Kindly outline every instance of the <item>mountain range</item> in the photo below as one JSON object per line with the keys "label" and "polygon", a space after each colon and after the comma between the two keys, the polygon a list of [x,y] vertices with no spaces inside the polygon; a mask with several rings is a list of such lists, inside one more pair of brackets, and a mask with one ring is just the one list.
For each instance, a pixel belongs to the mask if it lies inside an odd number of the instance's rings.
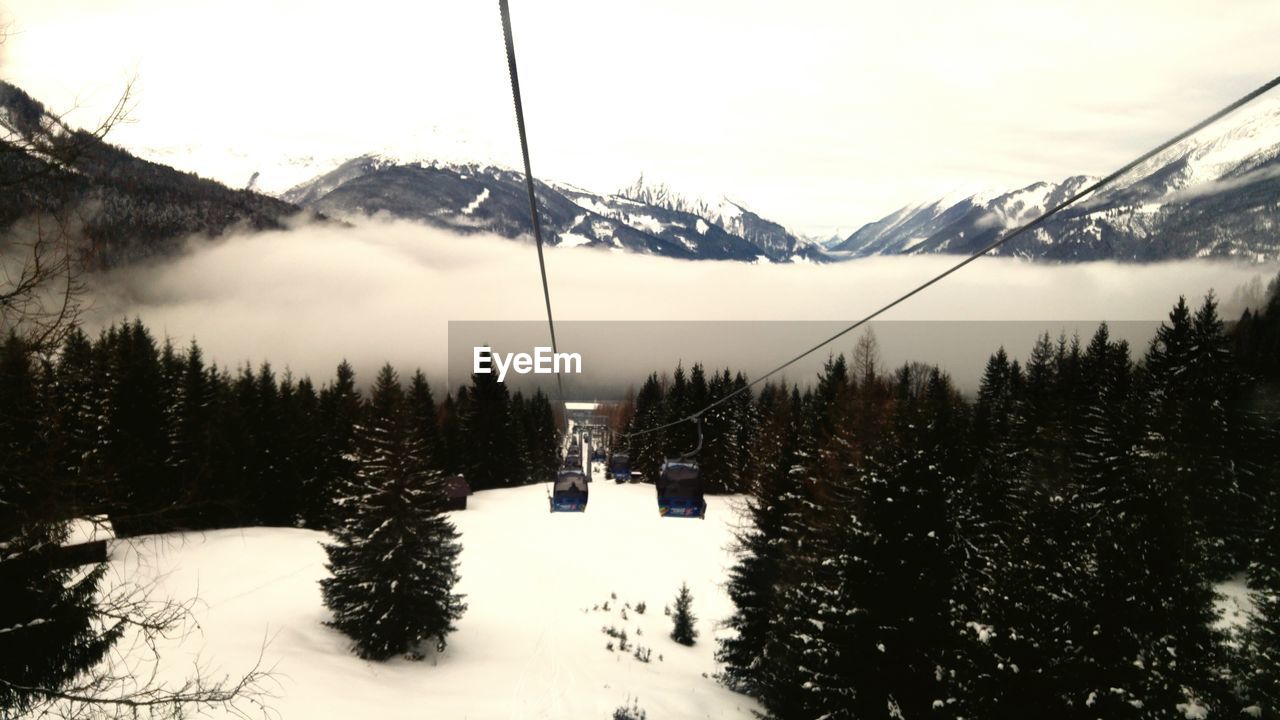
{"label": "mountain range", "polygon": [[[684,200],[664,186],[646,185],[643,180],[614,194],[598,194],[563,183],[535,182],[543,237],[550,246],[601,248],[688,259],[788,262],[805,259],[826,260],[826,253],[814,244],[804,241],[780,226],[726,199],[716,206]],[[371,154],[345,162],[337,168],[283,193],[283,200],[336,217],[383,215],[420,222],[465,233],[484,231],[512,238],[531,235],[526,182],[522,173],[497,167],[429,161],[405,162]]]}
{"label": "mountain range", "polygon": [[[1229,257],[1261,262],[1280,258],[1280,100],[1262,100],[1134,168],[1113,185],[1050,218],[1044,225],[999,247],[995,254],[1055,261],[1117,260],[1142,262],[1195,257]],[[850,257],[905,254],[972,253],[994,241],[999,235],[1029,221],[1097,180],[1075,175],[1059,182],[1039,182],[1008,192],[990,192],[959,198],[945,198],[908,206],[862,227],[843,240],[826,244],[832,255]]]}
{"label": "mountain range", "polygon": [[[1280,258],[1280,101],[1267,98],[1146,161],[1103,190],[1060,212],[1041,226],[998,247],[993,254],[1059,262],[1106,260],[1141,262],[1200,257],[1232,258],[1261,263]],[[716,202],[686,199],[664,185],[639,181],[612,194],[595,193],[558,182],[537,184],[545,235],[550,245],[603,247],[679,258],[782,262],[829,262],[879,255],[970,254],[1093,184],[1098,178],[1079,175],[1056,181],[1039,181],[1021,188],[924,200],[864,225],[846,237],[820,242],[807,239],[727,198]],[[366,155],[283,194],[283,199],[337,217],[383,213],[464,231],[485,230],[513,238],[528,233],[527,197],[521,173],[496,168],[431,162],[406,162]]]}
{"label": "mountain range", "polygon": [[[57,141],[77,143],[81,151],[74,169],[23,149],[22,133],[53,126],[44,107],[20,89],[0,80],[0,147],[5,166],[0,168],[0,230],[36,212],[75,211],[82,215],[96,265],[108,266],[178,250],[190,236],[215,236],[237,227],[280,228],[297,215],[321,221],[377,215],[405,219],[464,233],[490,232],[512,239],[530,236],[528,198],[523,173],[495,166],[367,155],[351,159],[274,197],[247,187],[239,190],[135,156],[84,131],[64,131]],[[839,261],[870,256],[972,253],[1093,183],[1095,178],[1076,176],[1015,189],[928,200],[902,208],[845,236],[823,241],[808,239],[726,197],[716,201],[691,199],[642,178],[614,193],[597,193],[560,182],[535,183],[545,241],[551,246],[592,248],[684,259],[782,263]],[[1040,227],[997,248],[995,254],[1058,262],[1105,260],[1143,262],[1196,257],[1227,257],[1262,263],[1280,258],[1280,100],[1263,100],[1143,163],[1110,187],[1061,212]],[[5,183],[7,173],[24,178],[21,184]]]}

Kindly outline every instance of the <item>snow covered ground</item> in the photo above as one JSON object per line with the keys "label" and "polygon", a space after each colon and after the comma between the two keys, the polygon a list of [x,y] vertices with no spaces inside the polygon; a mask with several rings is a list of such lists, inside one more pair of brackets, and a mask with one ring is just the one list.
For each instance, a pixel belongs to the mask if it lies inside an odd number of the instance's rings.
{"label": "snow covered ground", "polygon": [[1215,603],[1219,616],[1216,626],[1225,630],[1240,629],[1247,625],[1250,621],[1254,608],[1244,574],[1237,574],[1227,580],[1217,584],[1216,589],[1219,595]]}
{"label": "snow covered ground", "polygon": [[[326,617],[317,582],[324,574],[323,534],[307,530],[260,528],[141,538],[114,548],[114,569],[137,580],[156,578],[163,592],[179,599],[198,595],[200,634],[163,653],[174,674],[188,672],[194,654],[218,671],[232,674],[250,669],[267,639],[264,665],[275,667],[276,697],[267,703],[282,720],[433,718],[606,718],[633,697],[653,720],[673,718],[751,718],[759,706],[749,698],[728,691],[713,680],[716,627],[733,609],[721,585],[731,558],[728,551],[738,498],[711,497],[706,521],[659,518],[652,485],[619,485],[603,480],[598,464],[585,514],[549,514],[543,485],[475,493],[467,511],[452,513],[464,544],[459,588],[470,605],[444,653],[421,662],[364,663],[349,652],[345,638],[322,624]],[[663,613],[684,580],[692,590],[700,635],[695,647],[683,647],[667,637],[672,623]],[[605,626],[627,631],[628,644],[650,649],[650,663],[606,648]],[[634,610],[639,601],[648,605],[644,615]]]}

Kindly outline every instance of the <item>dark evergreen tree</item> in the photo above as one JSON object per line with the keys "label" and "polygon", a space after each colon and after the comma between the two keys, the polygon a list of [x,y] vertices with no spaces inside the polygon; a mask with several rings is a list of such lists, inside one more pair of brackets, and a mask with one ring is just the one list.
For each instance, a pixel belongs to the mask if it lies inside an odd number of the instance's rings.
{"label": "dark evergreen tree", "polygon": [[794,462],[794,422],[786,389],[776,385],[766,385],[759,395],[759,410],[762,420],[751,464],[755,474],[746,503],[747,522],[736,533],[737,562],[730,570],[726,589],[736,609],[726,624],[735,633],[720,639],[716,659],[724,665],[721,676],[727,685],[735,690],[759,697],[769,695],[772,665],[764,652],[781,609],[779,605],[779,588],[787,558],[781,543],[784,519],[795,511],[785,504],[795,495],[790,486],[789,471]]}
{"label": "dark evergreen tree", "polygon": [[107,569],[106,564],[76,569],[58,568],[53,552],[68,536],[65,511],[53,486],[58,461],[49,455],[49,426],[41,421],[52,409],[40,406],[33,359],[21,341],[11,334],[0,347],[0,589],[0,707],[22,716],[30,707],[101,661],[120,637],[125,624],[101,615],[96,603],[99,585]]}
{"label": "dark evergreen tree", "polygon": [[[464,469],[462,457],[463,452],[459,406],[452,393],[447,393],[438,410],[438,418],[440,457],[439,461],[443,469],[449,473],[461,473]],[[459,390],[459,399],[465,399],[463,388]]]}
{"label": "dark evergreen tree", "polygon": [[1107,458],[1098,476],[1106,481],[1109,467],[1116,476],[1094,492],[1101,504],[1098,514],[1097,583],[1093,595],[1095,628],[1087,659],[1097,675],[1097,689],[1083,701],[1098,714],[1113,717],[1183,717],[1188,712],[1214,712],[1225,703],[1221,673],[1224,663],[1222,640],[1212,623],[1216,616],[1199,521],[1191,506],[1191,482],[1178,440],[1187,419],[1177,416],[1189,377],[1185,361],[1193,332],[1191,313],[1180,300],[1148,351],[1135,413],[1140,434],[1127,452],[1114,461]]}
{"label": "dark evergreen tree", "polygon": [[499,382],[495,373],[472,374],[471,384],[466,395],[467,403],[462,402],[463,394],[459,391],[460,428],[463,451],[464,472],[473,489],[500,488],[522,483],[525,474],[520,462],[520,450],[515,433],[518,426],[511,413],[511,398],[505,383]]}
{"label": "dark evergreen tree", "polygon": [[671,613],[673,628],[670,635],[673,640],[684,645],[693,645],[696,641],[698,634],[696,627],[696,617],[692,612],[692,596],[687,584],[683,583],[678,593]]}
{"label": "dark evergreen tree", "polygon": [[336,502],[340,515],[331,544],[325,545],[331,577],[321,580],[324,602],[334,615],[330,624],[351,638],[358,656],[379,661],[401,653],[420,658],[420,644],[434,638],[438,650],[443,650],[446,638],[465,609],[461,596],[453,593],[460,549],[457,532],[445,515],[445,491],[440,472],[425,453],[394,370],[388,364],[379,372],[358,437],[355,478]]}
{"label": "dark evergreen tree", "polygon": [[[1272,485],[1264,500],[1261,526],[1253,561],[1250,566],[1248,578],[1254,609],[1252,621],[1246,631],[1244,651],[1245,670],[1243,674],[1245,697],[1249,707],[1258,709],[1255,716],[1273,720],[1280,717],[1280,677],[1274,669],[1280,668],[1280,484],[1274,483],[1280,475],[1271,474]],[[1272,435],[1271,439],[1280,444],[1280,437]],[[1280,469],[1273,465],[1270,472]]]}
{"label": "dark evergreen tree", "polygon": [[218,502],[215,488],[211,486],[212,473],[214,390],[211,378],[204,364],[202,351],[194,339],[174,370],[175,378],[170,385],[167,466],[171,469],[185,513],[185,524],[190,527],[207,527],[214,523],[207,505]]}
{"label": "dark evergreen tree", "polygon": [[349,363],[344,360],[339,364],[334,382],[321,391],[319,401],[323,425],[322,431],[324,454],[319,460],[318,471],[305,492],[308,502],[306,510],[306,523],[308,527],[321,528],[329,527],[329,519],[332,513],[332,503],[355,479],[355,440],[361,416],[361,397],[355,386],[355,374]]}
{"label": "dark evergreen tree", "polygon": [[77,326],[66,338],[54,371],[56,382],[56,395],[53,406],[55,413],[58,473],[60,477],[59,486],[65,490],[64,504],[78,513],[101,512],[102,499],[91,463],[97,442],[102,388],[98,382],[92,342]]}
{"label": "dark evergreen tree", "polygon": [[[939,370],[907,367],[896,375],[897,405],[892,434],[869,457],[855,482],[842,485],[838,506],[848,520],[830,526],[830,580],[815,584],[814,640],[809,644],[805,666],[813,671],[811,705],[828,717],[959,717],[969,714],[955,698],[961,650],[953,590],[960,565],[954,556],[948,502],[956,474],[965,468],[959,442],[965,431],[959,398]],[[927,373],[924,379],[913,377],[918,371]]]}
{"label": "dark evergreen tree", "polygon": [[[634,432],[660,426],[667,421],[663,388],[656,373],[652,373],[645,381],[636,396],[635,405],[635,412],[628,427],[628,432]],[[649,432],[632,436],[627,441],[632,471],[641,472],[650,483],[656,478],[664,460],[664,451],[661,432]]]}
{"label": "dark evergreen tree", "polygon": [[116,533],[123,536],[166,529],[164,517],[176,504],[179,489],[174,483],[167,469],[167,440],[164,386],[159,352],[150,333],[139,321],[123,324],[104,349],[107,359],[105,401],[100,436],[101,460],[108,472],[103,479],[109,496],[108,503]]}
{"label": "dark evergreen tree", "polygon": [[528,412],[527,442],[529,449],[532,476],[536,479],[550,477],[555,473],[559,465],[559,434],[557,430],[553,408],[549,398],[541,389],[537,389],[529,402]]}
{"label": "dark evergreen tree", "polygon": [[438,411],[432,392],[424,374],[419,368],[413,375],[410,382],[407,400],[411,415],[416,438],[426,453],[433,458],[440,458],[439,420]]}

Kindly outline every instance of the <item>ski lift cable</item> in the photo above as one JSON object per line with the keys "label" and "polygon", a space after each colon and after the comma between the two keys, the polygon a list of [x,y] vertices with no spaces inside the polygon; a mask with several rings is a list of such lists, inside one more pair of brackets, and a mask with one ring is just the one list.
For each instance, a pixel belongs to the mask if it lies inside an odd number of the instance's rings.
{"label": "ski lift cable", "polygon": [[876,310],[802,352],[761,376],[693,413],[676,420],[653,427],[621,434],[624,438],[657,432],[690,421],[699,421],[702,415],[737,396],[909,299],[1011,240],[1041,225],[1053,216],[1087,196],[1112,183],[1146,161],[1202,130],[1280,85],[1280,75],[1223,108],[1064,200],[1032,220],[1008,232],[986,246]]}
{"label": "ski lift cable", "polygon": [[[531,165],[515,55],[510,14],[507,0],[499,0],[509,74],[520,141],[533,229],[553,354],[558,351],[555,328],[544,257],[542,235],[535,191],[535,181],[531,171]],[[561,372],[557,371],[556,376],[561,403],[565,402],[564,397]]]}
{"label": "ski lift cable", "polygon": [[[521,148],[534,236],[548,323],[552,352],[558,353],[553,313],[545,264],[542,237],[535,190],[535,181],[532,172],[519,83],[508,0],[499,0],[508,69]],[[562,377],[557,367],[556,374],[557,389],[561,408],[566,408],[566,429],[568,421]]]}

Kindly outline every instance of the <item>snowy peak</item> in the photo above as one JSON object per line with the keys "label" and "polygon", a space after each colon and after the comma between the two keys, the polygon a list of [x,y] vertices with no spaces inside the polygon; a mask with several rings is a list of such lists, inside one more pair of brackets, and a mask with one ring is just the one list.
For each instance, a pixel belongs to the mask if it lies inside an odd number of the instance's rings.
{"label": "snowy peak", "polygon": [[765,218],[724,197],[715,202],[699,199],[692,200],[673,191],[667,185],[647,183],[642,174],[635,183],[619,191],[620,196],[648,204],[701,217],[711,224],[730,234],[746,240],[768,259],[784,261],[790,259],[798,252],[802,255],[815,253],[812,243],[805,243],[781,225]]}
{"label": "snowy peak", "polygon": [[[1149,261],[1195,257],[1231,257],[1261,262],[1280,257],[1275,231],[1280,205],[1280,99],[1263,101],[1141,164],[1113,186],[1058,214],[1033,232],[1002,245],[997,254],[1062,261],[1114,260]],[[962,198],[945,198],[905,207],[863,227],[828,248],[845,259],[873,255],[975,252],[1090,186],[1096,178],[1075,175],[1058,182],[1036,182],[1015,190],[972,194]]]}
{"label": "snowy peak", "polygon": [[[568,247],[593,247],[688,259],[786,262],[826,258],[819,248],[800,243],[784,228],[726,200],[716,205],[690,202],[662,186],[648,186],[641,181],[615,194],[601,195],[563,183],[537,183],[540,217],[548,245]],[[289,201],[340,217],[382,213],[464,232],[487,231],[516,239],[529,233],[527,194],[523,173],[490,165],[448,163],[429,160],[407,162],[376,154],[356,158],[283,194]]]}

